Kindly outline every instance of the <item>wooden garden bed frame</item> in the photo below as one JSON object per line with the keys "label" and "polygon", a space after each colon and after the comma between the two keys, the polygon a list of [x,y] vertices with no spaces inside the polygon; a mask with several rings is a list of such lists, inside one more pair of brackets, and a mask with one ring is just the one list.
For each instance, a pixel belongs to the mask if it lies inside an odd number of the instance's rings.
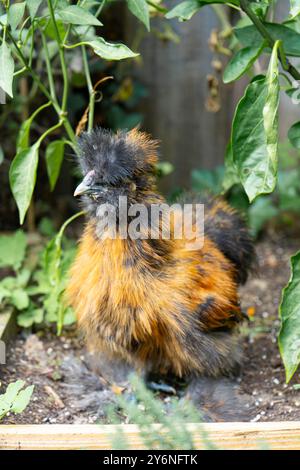
{"label": "wooden garden bed frame", "polygon": [[[132,450],[143,449],[143,444],[137,426],[133,425],[69,425],[53,425],[0,425],[0,450],[106,450],[111,449],[112,439],[116,431],[116,427],[122,427]],[[267,422],[263,423],[207,423],[201,426],[202,432],[197,424],[188,425],[194,436],[194,441],[197,449],[204,449],[203,438],[203,426],[209,439],[218,449],[247,450],[259,450],[263,449],[274,450],[300,450],[300,422]]]}

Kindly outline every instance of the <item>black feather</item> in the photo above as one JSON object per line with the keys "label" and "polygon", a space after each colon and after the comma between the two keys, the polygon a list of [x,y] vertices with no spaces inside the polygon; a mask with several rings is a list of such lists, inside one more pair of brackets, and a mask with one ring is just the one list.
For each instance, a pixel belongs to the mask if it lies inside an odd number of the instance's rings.
{"label": "black feather", "polygon": [[100,128],[96,128],[90,132],[86,132],[82,134],[78,141],[78,149],[79,163],[82,170],[83,174],[87,174],[91,169],[95,171],[97,181],[107,184],[116,184],[128,179],[133,179],[135,175],[145,172],[154,171],[147,161],[144,149],[131,139],[128,139],[128,133],[122,130],[116,134],[108,130]]}
{"label": "black feather", "polygon": [[244,284],[247,279],[249,271],[253,265],[255,258],[255,252],[253,242],[245,223],[240,215],[234,211],[231,212],[220,209],[212,215],[210,215],[210,209],[214,206],[214,201],[212,200],[205,205],[205,214],[204,233],[213,241],[228,259],[232,262],[236,269],[237,282]]}

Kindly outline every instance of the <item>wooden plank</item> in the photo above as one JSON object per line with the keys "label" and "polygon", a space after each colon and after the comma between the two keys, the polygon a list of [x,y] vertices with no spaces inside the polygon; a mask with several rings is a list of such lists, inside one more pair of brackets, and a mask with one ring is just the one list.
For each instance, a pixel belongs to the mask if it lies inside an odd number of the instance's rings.
{"label": "wooden plank", "polygon": [[[160,181],[160,185],[165,192],[175,188],[190,187],[190,171],[196,168],[211,168],[224,163],[225,151],[230,134],[233,103],[232,94],[234,87],[229,85],[222,85],[222,74],[216,74],[211,64],[214,55],[207,44],[212,30],[219,27],[219,22],[214,12],[209,8],[203,8],[200,15],[195,15],[190,21],[180,22],[176,19],[166,22],[180,38],[180,43],[159,40],[155,34],[145,35],[138,48],[143,61],[143,65],[131,63],[133,73],[146,88],[148,94],[139,105],[144,117],[142,126],[161,142],[161,150],[162,160],[167,160],[174,164],[175,172]],[[210,73],[218,76],[221,96],[221,109],[214,113],[206,111],[205,103],[209,95],[207,77]],[[125,34],[130,45],[136,37],[138,25],[136,18],[126,9],[124,13]],[[153,29],[164,31],[165,18],[157,18],[150,21]],[[168,1],[169,7],[174,2]]]}
{"label": "wooden plank", "polygon": [[[82,449],[91,450],[104,450],[111,449],[112,440],[117,428],[122,428],[130,444],[132,449],[143,449],[143,444],[136,425],[93,425],[0,425],[0,449],[27,450],[32,449],[39,450],[78,450]],[[203,442],[203,430],[204,428],[208,438],[218,449],[230,449],[234,450],[245,449],[252,450],[266,448],[273,450],[300,450],[300,422],[267,422],[263,423],[207,423],[203,425],[189,424],[189,429],[193,432],[196,448],[200,450],[206,447]]]}
{"label": "wooden plank", "polygon": [[16,318],[15,311],[11,310],[1,313],[0,311],[0,340],[7,342],[16,334],[17,329],[16,322]]}

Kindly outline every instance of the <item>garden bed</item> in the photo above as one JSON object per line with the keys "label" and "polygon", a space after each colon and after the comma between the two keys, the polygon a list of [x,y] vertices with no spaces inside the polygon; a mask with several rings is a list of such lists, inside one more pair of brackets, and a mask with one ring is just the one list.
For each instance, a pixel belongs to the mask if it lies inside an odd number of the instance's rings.
{"label": "garden bed", "polygon": [[[112,386],[105,375],[99,378],[89,370],[89,364],[83,345],[74,328],[69,328],[60,338],[49,332],[41,331],[33,335],[22,333],[10,342],[7,355],[7,364],[0,369],[0,381],[4,385],[21,378],[29,384],[35,384],[34,395],[29,406],[22,415],[8,415],[1,424],[91,424],[97,422],[107,424],[105,409],[114,399],[114,393],[123,393],[123,386]],[[280,291],[289,279],[289,257],[299,249],[299,241],[273,235],[258,243],[258,268],[245,287],[241,288],[242,305],[251,317],[251,321],[243,327],[245,355],[245,361],[239,382],[241,390],[250,401],[249,419],[253,421],[300,421],[300,391],[295,390],[293,386],[300,378],[300,374],[296,374],[289,386],[285,384],[284,369],[279,355],[276,337],[279,325],[277,309],[280,298]],[[159,394],[160,399],[167,403],[170,398],[166,395]],[[92,389],[94,394],[86,395]]]}

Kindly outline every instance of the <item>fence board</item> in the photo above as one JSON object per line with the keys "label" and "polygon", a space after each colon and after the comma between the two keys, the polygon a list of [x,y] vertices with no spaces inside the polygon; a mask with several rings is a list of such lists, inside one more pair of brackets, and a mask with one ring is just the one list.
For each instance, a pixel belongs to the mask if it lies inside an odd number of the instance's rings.
{"label": "fence board", "polygon": [[[136,425],[97,425],[0,425],[0,449],[27,450],[32,449],[39,450],[78,450],[82,449],[91,450],[104,450],[111,449],[112,439],[116,432],[116,428],[121,427],[131,445],[131,449],[143,449],[143,444]],[[264,423],[208,423],[203,425],[210,441],[220,449],[248,449],[252,450],[266,448],[274,450],[300,450],[300,422],[266,422]],[[205,448],[203,441],[203,432],[197,424],[189,424],[189,429],[194,433],[194,441],[197,449]]]}

